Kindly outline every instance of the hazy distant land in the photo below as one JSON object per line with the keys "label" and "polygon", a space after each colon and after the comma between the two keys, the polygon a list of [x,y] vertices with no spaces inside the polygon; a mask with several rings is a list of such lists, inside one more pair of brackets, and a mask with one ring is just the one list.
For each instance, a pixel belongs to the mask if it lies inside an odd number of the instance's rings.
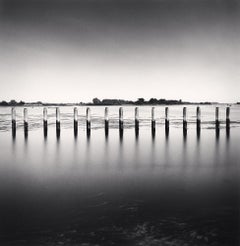
{"label": "hazy distant land", "polygon": [[[188,104],[192,105],[197,104],[209,105],[213,104],[217,104],[217,102],[189,102],[181,100],[174,100],[160,99],[152,98],[148,100],[146,100],[143,98],[138,98],[136,101],[119,99],[105,99],[101,100],[97,98],[93,98],[92,102],[86,102],[88,103],[83,102],[75,103],[48,103],[39,101],[35,102],[27,102],[21,101],[17,102],[16,100],[12,100],[8,102],[6,101],[2,101],[0,102],[0,106],[52,106],[70,106],[77,105],[96,106],[100,106],[107,105],[105,106],[118,105],[179,105]],[[235,103],[240,105],[240,102]]]}

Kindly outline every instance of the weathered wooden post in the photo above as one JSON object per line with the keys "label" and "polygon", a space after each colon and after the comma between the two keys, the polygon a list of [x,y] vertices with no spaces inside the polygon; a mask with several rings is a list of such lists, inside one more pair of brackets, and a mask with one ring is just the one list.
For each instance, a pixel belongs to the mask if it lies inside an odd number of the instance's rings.
{"label": "weathered wooden post", "polygon": [[74,136],[76,137],[78,134],[78,111],[77,107],[74,107]]}
{"label": "weathered wooden post", "polygon": [[60,136],[60,110],[58,106],[56,109],[56,133],[58,139]]}
{"label": "weathered wooden post", "polygon": [[219,107],[216,107],[215,110],[215,122],[216,136],[217,140],[219,138],[220,128],[219,113]]}
{"label": "weathered wooden post", "polygon": [[230,128],[230,107],[227,107],[226,110],[226,128],[228,132]]}
{"label": "weathered wooden post", "polygon": [[91,111],[89,107],[87,107],[86,112],[86,123],[87,137],[90,137],[91,131]]}
{"label": "weathered wooden post", "polygon": [[16,112],[15,108],[12,108],[11,112],[12,118],[12,137],[15,138],[16,136]]}
{"label": "weathered wooden post", "polygon": [[155,135],[156,126],[155,115],[155,107],[152,107],[151,112],[151,123],[152,135]]}
{"label": "weathered wooden post", "polygon": [[123,119],[123,109],[121,106],[119,109],[119,129],[120,139],[122,139],[123,135],[124,124]]}
{"label": "weathered wooden post", "polygon": [[201,110],[199,106],[198,106],[196,110],[196,114],[197,122],[196,121],[197,125],[196,123],[197,127],[197,136],[199,137],[200,136],[201,126]]}
{"label": "weathered wooden post", "polygon": [[105,129],[105,136],[108,137],[109,131],[109,122],[108,111],[108,107],[105,107],[104,115]]}
{"label": "weathered wooden post", "polygon": [[167,107],[165,107],[165,132],[168,137],[169,131],[169,108]]}
{"label": "weathered wooden post", "polygon": [[215,112],[215,123],[216,129],[219,129],[220,125],[219,116],[219,107],[216,107]]}
{"label": "weathered wooden post", "polygon": [[139,109],[137,106],[135,109],[135,134],[138,138],[139,132]]}
{"label": "weathered wooden post", "polygon": [[24,108],[23,112],[24,114],[24,136],[27,137],[28,135],[28,112],[27,108]]}
{"label": "weathered wooden post", "polygon": [[43,108],[43,127],[44,137],[46,138],[47,137],[48,127],[48,119],[47,112],[47,108]]}
{"label": "weathered wooden post", "polygon": [[123,130],[123,109],[121,106],[119,109],[119,129],[122,130]]}
{"label": "weathered wooden post", "polygon": [[187,108],[185,107],[183,107],[183,133],[185,137],[187,133]]}

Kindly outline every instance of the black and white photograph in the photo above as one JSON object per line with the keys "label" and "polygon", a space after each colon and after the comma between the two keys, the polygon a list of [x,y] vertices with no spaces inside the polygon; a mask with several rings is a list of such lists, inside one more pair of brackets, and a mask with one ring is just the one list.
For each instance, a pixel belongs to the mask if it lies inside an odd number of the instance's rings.
{"label": "black and white photograph", "polygon": [[0,0],[0,246],[240,246],[240,0]]}

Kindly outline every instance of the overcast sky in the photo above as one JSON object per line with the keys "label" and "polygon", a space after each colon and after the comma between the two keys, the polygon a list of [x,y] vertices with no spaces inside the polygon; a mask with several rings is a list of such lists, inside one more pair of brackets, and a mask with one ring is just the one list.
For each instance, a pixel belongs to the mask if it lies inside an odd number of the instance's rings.
{"label": "overcast sky", "polygon": [[47,0],[0,0],[0,100],[8,100],[12,99],[28,101],[69,102],[91,101],[92,97],[107,98],[137,99],[138,97],[151,98],[181,99],[191,101],[208,101],[231,102],[240,101],[240,1],[236,0]]}

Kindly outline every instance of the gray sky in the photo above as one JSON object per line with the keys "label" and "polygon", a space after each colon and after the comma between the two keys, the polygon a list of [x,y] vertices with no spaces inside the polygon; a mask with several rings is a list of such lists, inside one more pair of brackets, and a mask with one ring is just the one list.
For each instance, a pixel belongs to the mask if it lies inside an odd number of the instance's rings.
{"label": "gray sky", "polygon": [[105,0],[14,0],[0,0],[0,100],[8,100],[13,99],[29,101],[71,102],[90,101],[93,97],[106,98],[119,98],[136,100],[138,97],[151,98],[181,99],[191,101],[209,101],[232,102],[240,101],[239,93],[240,89],[240,48],[240,2],[236,0]]}

